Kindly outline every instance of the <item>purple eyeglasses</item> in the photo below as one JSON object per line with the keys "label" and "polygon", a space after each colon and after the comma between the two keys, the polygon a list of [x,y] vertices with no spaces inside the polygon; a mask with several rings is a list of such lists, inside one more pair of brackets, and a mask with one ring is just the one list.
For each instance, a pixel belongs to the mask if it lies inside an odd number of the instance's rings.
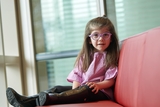
{"label": "purple eyeglasses", "polygon": [[107,32],[100,34],[96,32],[94,33],[93,33],[90,35],[88,36],[94,40],[98,40],[100,37],[104,37],[102,38],[106,40],[109,39],[112,34],[108,32]]}

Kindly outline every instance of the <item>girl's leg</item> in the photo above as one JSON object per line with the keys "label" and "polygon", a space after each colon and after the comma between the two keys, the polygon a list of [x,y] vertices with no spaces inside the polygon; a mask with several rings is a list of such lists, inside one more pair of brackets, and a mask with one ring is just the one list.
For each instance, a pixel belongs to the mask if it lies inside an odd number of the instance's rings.
{"label": "girl's leg", "polygon": [[88,103],[89,102],[103,100],[112,100],[110,98],[101,91],[97,91],[99,92],[95,94],[96,93],[90,92],[87,99]]}
{"label": "girl's leg", "polygon": [[76,103],[85,102],[89,94],[89,92],[92,90],[86,85],[82,86],[81,86],[77,88],[70,90],[59,93],[48,93],[50,94],[43,92],[42,91],[39,95],[39,104],[36,104],[41,106],[44,105],[58,104],[67,103]]}

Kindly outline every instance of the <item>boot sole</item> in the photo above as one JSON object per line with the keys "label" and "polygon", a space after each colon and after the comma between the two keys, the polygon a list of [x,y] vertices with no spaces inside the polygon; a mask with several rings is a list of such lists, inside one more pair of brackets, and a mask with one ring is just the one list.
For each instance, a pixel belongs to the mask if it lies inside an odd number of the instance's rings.
{"label": "boot sole", "polygon": [[42,93],[39,93],[39,105],[42,106],[46,103],[47,95],[48,94],[44,92],[40,92]]}
{"label": "boot sole", "polygon": [[7,99],[9,103],[15,107],[22,107],[24,106],[20,105],[16,98],[14,94],[15,91],[11,88],[7,88],[6,93]]}

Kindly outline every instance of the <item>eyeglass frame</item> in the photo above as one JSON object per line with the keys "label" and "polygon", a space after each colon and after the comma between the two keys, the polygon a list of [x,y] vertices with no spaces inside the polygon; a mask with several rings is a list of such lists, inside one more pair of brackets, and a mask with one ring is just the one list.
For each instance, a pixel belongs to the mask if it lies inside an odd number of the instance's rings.
{"label": "eyeglass frame", "polygon": [[[109,32],[107,32],[100,34],[96,32],[94,33],[89,35],[89,37],[93,39],[93,40],[97,40],[101,37],[105,39],[106,40],[110,38],[112,34]],[[92,34],[98,34],[98,37],[97,38],[93,38],[94,35]],[[106,38],[104,38],[104,34],[108,34],[108,37]]]}

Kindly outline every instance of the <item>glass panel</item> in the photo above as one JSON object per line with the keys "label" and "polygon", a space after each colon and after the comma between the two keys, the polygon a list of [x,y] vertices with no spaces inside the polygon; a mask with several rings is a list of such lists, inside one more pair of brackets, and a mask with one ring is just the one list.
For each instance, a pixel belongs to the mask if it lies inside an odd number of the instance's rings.
{"label": "glass panel", "polygon": [[146,0],[115,0],[116,17],[117,22],[118,34],[121,40],[127,37],[132,36],[138,33],[140,33],[142,32],[158,26],[160,26],[160,0],[148,1],[146,3]]}
{"label": "glass panel", "polygon": [[55,52],[71,50],[76,50],[81,48],[83,38],[84,30],[85,25],[90,18],[95,16],[97,15],[96,10],[96,3],[91,0],[80,0],[82,1],[76,0],[41,0],[42,14],[43,25],[45,44],[46,52]]}
{"label": "glass panel", "polygon": [[[38,70],[39,72],[38,73],[40,88],[41,89],[48,87],[52,87],[56,85],[71,85],[71,83],[67,82],[66,79],[68,75],[73,68],[74,62],[75,62],[75,58],[65,58],[63,59],[57,59],[53,60],[41,61],[37,62],[39,70]],[[45,71],[47,70],[47,72],[43,72]]]}

